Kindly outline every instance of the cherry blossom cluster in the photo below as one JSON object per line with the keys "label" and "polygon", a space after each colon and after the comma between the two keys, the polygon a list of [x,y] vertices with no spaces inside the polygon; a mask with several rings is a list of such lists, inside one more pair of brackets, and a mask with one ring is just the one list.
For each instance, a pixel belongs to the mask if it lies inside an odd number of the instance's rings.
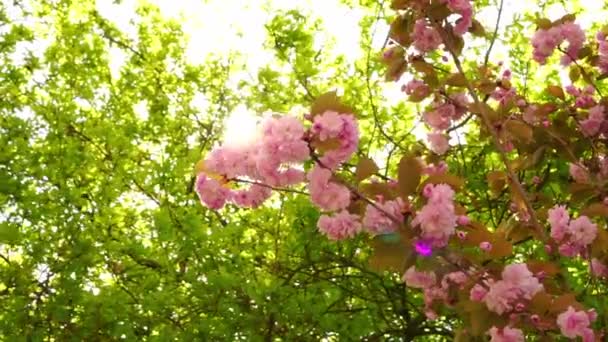
{"label": "cherry blossom cluster", "polygon": [[506,326],[502,328],[492,327],[488,332],[491,338],[490,342],[524,342],[525,338],[522,330],[515,328],[510,327]]}
{"label": "cherry blossom cluster", "polygon": [[464,272],[458,271],[445,274],[438,283],[436,275],[433,271],[418,271],[415,266],[411,266],[403,276],[403,280],[408,287],[422,289],[423,291],[425,306],[425,313],[428,319],[435,319],[437,315],[433,308],[433,304],[437,301],[448,304],[453,303],[455,298],[450,298],[451,289],[462,289],[469,277]]}
{"label": "cherry blossom cluster", "polygon": [[454,192],[451,187],[445,184],[439,184],[437,185],[427,184],[423,190],[423,194],[428,200],[426,204],[417,213],[412,223],[412,226],[419,226],[421,230],[420,238],[435,247],[442,247],[446,246],[450,237],[454,234],[457,223],[457,217],[454,206]]}
{"label": "cherry blossom cluster", "polygon": [[[596,105],[589,109],[588,117],[580,122],[581,130],[585,136],[591,137],[597,135],[600,131],[605,121],[605,117],[604,106],[600,105]],[[601,130],[603,131],[606,129],[606,125],[604,125],[604,129]]]}
{"label": "cherry blossom cluster", "polygon": [[431,105],[430,109],[423,113],[423,120],[433,130],[427,136],[431,150],[435,153],[440,155],[445,153],[449,148],[449,142],[447,134],[445,132],[453,123],[461,119],[464,114],[468,105],[468,98],[462,93],[459,93],[450,95],[446,102],[436,102]]}
{"label": "cherry blossom cluster", "polygon": [[541,64],[545,64],[548,57],[551,56],[556,48],[566,40],[568,43],[568,47],[561,59],[562,65],[567,66],[577,57],[579,51],[582,47],[585,40],[585,34],[579,25],[572,22],[566,22],[547,29],[537,30],[532,39],[533,55],[534,60]]}
{"label": "cherry blossom cluster", "polygon": [[580,254],[584,254],[590,244],[594,241],[597,236],[597,227],[588,217],[583,215],[576,219],[571,220],[568,212],[565,207],[557,205],[548,211],[548,218],[551,228],[551,237],[559,246],[559,253],[565,256],[572,257]]}
{"label": "cherry blossom cluster", "polygon": [[596,320],[597,316],[594,310],[588,311],[576,311],[571,305],[566,311],[560,314],[557,318],[557,324],[559,327],[562,334],[567,337],[575,340],[577,337],[581,337],[583,342],[592,342],[596,341],[594,332],[590,327],[591,323]]}
{"label": "cherry blossom cluster", "polygon": [[441,3],[446,3],[449,9],[454,13],[460,15],[460,18],[458,18],[454,27],[454,33],[460,36],[464,35],[468,31],[472,24],[473,16],[473,9],[470,0],[442,0]]}
{"label": "cherry blossom cluster", "polygon": [[[413,45],[419,52],[424,53],[437,49],[442,43],[442,39],[438,31],[428,23],[426,18],[423,17],[416,20],[411,36],[413,43]],[[449,10],[460,16],[456,21],[453,31],[456,35],[461,36],[465,34],[472,25],[473,17],[473,8],[469,0],[442,0],[442,3],[446,3]]]}
{"label": "cherry blossom cluster", "polygon": [[483,301],[490,310],[499,314],[508,313],[515,310],[520,311],[524,309],[527,302],[537,293],[543,289],[543,285],[539,281],[529,270],[525,264],[510,264],[505,267],[501,275],[503,279],[496,281],[489,279],[485,280],[483,285],[477,284],[471,289],[470,298],[476,301]]}
{"label": "cherry blossom cluster", "polygon": [[[257,207],[271,196],[271,186],[287,186],[301,183],[304,179],[304,172],[292,166],[309,159],[309,150],[308,143],[304,140],[305,130],[301,121],[292,116],[265,116],[259,128],[259,139],[254,143],[243,146],[220,146],[212,150],[203,163],[203,170],[197,176],[195,188],[202,203],[213,210],[221,209],[226,203],[230,201],[241,207]],[[232,188],[230,182],[238,177],[244,177],[254,184],[246,188],[238,189]]]}
{"label": "cherry blossom cluster", "polygon": [[413,45],[419,52],[423,53],[431,51],[436,49],[442,44],[442,40],[440,35],[438,31],[427,23],[427,21],[424,17],[416,20],[412,33],[412,37]]}

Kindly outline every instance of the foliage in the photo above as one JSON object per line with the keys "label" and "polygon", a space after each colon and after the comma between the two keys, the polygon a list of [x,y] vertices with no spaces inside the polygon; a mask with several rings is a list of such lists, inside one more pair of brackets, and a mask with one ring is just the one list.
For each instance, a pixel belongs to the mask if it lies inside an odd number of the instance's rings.
{"label": "foliage", "polygon": [[[432,320],[422,292],[401,280],[409,266],[441,276],[470,266],[488,272],[497,281],[506,264],[524,263],[545,288],[526,303],[521,318],[510,323],[531,338],[563,339],[555,318],[572,304],[577,310],[594,308],[598,316],[593,325],[598,340],[608,322],[605,280],[589,271],[591,257],[606,264],[605,183],[602,173],[605,133],[585,135],[580,127],[593,105],[606,103],[601,44],[593,39],[600,25],[592,24],[575,63],[568,65],[567,74],[576,87],[594,86],[594,92],[583,100],[561,84],[557,49],[544,67],[534,61],[530,39],[537,30],[569,22],[571,17],[543,19],[558,1],[539,2],[536,13],[522,13],[506,27],[483,21],[477,13],[499,12],[503,2],[475,1],[471,29],[460,36],[451,29],[459,15],[440,1],[433,1],[432,13],[412,7],[425,1],[344,1],[345,5],[361,11],[360,50],[353,57],[335,53],[332,39],[322,39],[324,22],[316,15],[296,7],[278,12],[266,23],[267,47],[274,59],[235,85],[235,75],[246,68],[247,56],[235,52],[227,56],[210,56],[204,65],[192,65],[185,56],[187,42],[179,22],[165,18],[156,6],[140,2],[129,33],[98,12],[95,1],[4,1],[0,8],[1,30],[0,177],[0,334],[5,340],[421,340],[483,340],[493,324],[501,328],[510,321],[469,298],[470,281],[461,289],[451,288],[449,305],[432,305],[439,318]],[[368,205],[402,197],[404,212],[396,233],[360,235],[336,243],[320,233],[316,225],[323,213],[311,202],[304,184],[276,190],[264,206],[251,211],[231,204],[218,211],[201,207],[195,188],[200,159],[207,159],[221,137],[224,119],[241,103],[254,111],[290,112],[302,119],[309,110],[319,116],[329,109],[355,114],[359,133],[356,153],[336,168],[331,181],[358,195],[348,210],[364,219]],[[458,224],[447,246],[432,246],[432,256],[426,257],[413,221],[427,202],[424,192],[427,184],[446,184],[456,192],[451,201]],[[551,240],[547,214],[555,204],[566,204],[571,217],[589,216],[598,229],[597,238],[576,257],[557,254],[559,243]],[[444,155],[434,153],[412,133],[428,120],[418,114],[432,112],[434,103],[459,93],[468,93],[462,116],[440,132],[456,138]],[[425,16],[441,35],[440,47],[423,52],[409,47],[415,19]],[[335,149],[339,140],[324,144],[317,138],[314,155],[302,165],[308,172],[324,153]],[[385,74],[408,92],[397,103],[385,97]],[[392,26],[381,54],[373,43],[383,23]],[[509,54],[508,65],[498,65],[491,50],[503,47]],[[409,77],[419,80],[429,89],[406,90]],[[530,321],[532,313],[549,323],[545,332]],[[573,13],[585,13],[578,1],[565,5]],[[496,100],[512,88],[516,96],[511,100]],[[384,206],[376,211],[376,223],[386,215]],[[113,65],[117,55],[125,58],[120,68]],[[575,172],[570,165],[581,166],[586,172]],[[225,179],[234,188],[246,185]],[[501,76],[508,67],[512,77]]]}

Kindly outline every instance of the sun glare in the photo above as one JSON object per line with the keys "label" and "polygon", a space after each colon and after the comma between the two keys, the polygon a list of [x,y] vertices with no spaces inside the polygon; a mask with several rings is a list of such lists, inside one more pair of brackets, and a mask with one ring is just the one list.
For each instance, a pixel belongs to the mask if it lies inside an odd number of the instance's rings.
{"label": "sun glare", "polygon": [[241,104],[235,108],[233,112],[229,115],[225,122],[225,128],[223,138],[224,145],[235,146],[244,146],[256,140],[258,118],[254,112],[250,110],[244,105]]}

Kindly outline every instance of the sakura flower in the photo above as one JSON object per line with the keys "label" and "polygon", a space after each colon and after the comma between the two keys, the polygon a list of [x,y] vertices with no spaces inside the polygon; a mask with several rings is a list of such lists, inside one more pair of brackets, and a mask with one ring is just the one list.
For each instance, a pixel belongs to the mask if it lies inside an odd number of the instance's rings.
{"label": "sakura flower", "polygon": [[597,134],[600,130],[601,126],[604,121],[604,106],[598,105],[589,109],[589,113],[588,117],[580,122],[582,132],[586,136],[593,136]]}
{"label": "sakura flower", "polygon": [[590,263],[590,267],[591,273],[597,277],[601,277],[604,278],[608,277],[608,267],[599,260],[597,258],[593,258]]}
{"label": "sakura flower", "polygon": [[582,337],[584,342],[591,342],[595,340],[593,330],[589,327],[591,323],[589,316],[585,311],[576,311],[571,305],[567,310],[559,315],[556,320],[562,334],[566,337],[573,339],[579,336]]}
{"label": "sakura flower", "polygon": [[445,134],[438,132],[428,133],[427,137],[430,144],[430,149],[435,153],[441,155],[447,152],[450,146],[447,136]]}
{"label": "sakura flower", "polygon": [[436,275],[432,272],[421,272],[417,271],[415,266],[411,266],[405,273],[403,277],[404,281],[408,287],[424,289],[429,288],[434,285],[435,285],[436,281]]}
{"label": "sakura flower", "polygon": [[211,209],[217,210],[222,208],[225,204],[227,200],[231,197],[231,190],[221,185],[217,180],[208,177],[202,173],[197,176],[195,187],[195,189],[202,203]]}
{"label": "sakura flower", "polygon": [[309,186],[311,201],[320,208],[327,211],[335,211],[346,208],[350,203],[350,197],[351,195],[349,189],[342,185],[330,181],[331,175],[331,171],[316,164],[315,167],[308,173]]}
{"label": "sakura flower", "polygon": [[430,184],[425,187],[423,192],[428,199],[427,204],[418,211],[412,223],[413,226],[420,226],[421,232],[421,237],[426,240],[431,242],[435,247],[442,247],[446,245],[450,236],[454,234],[457,221],[453,201],[454,191],[448,185],[444,184],[434,185]]}
{"label": "sakura flower", "polygon": [[398,199],[384,202],[385,203],[377,203],[374,205],[368,204],[366,208],[363,220],[363,225],[371,234],[382,234],[396,231],[399,227],[398,222],[403,221],[403,215],[400,213],[403,206],[403,202],[399,197]]}
{"label": "sakura flower", "polygon": [[570,163],[569,170],[571,177],[573,178],[575,182],[584,184],[588,182],[589,180],[589,175],[587,170],[583,167],[578,164],[572,163]]}
{"label": "sakura flower", "polygon": [[322,215],[319,219],[317,225],[320,231],[330,239],[333,240],[342,240],[347,238],[351,238],[361,231],[362,226],[358,215],[350,214],[347,210],[343,210],[332,216]]}
{"label": "sakura flower", "polygon": [[437,31],[433,28],[427,25],[426,21],[423,19],[418,19],[414,25],[414,29],[412,33],[413,46],[418,50],[423,53],[437,49],[442,42],[441,37]]}
{"label": "sakura flower", "polygon": [[507,326],[501,329],[496,327],[492,327],[488,332],[491,338],[490,342],[524,342],[525,340],[523,332],[519,329],[513,328]]}

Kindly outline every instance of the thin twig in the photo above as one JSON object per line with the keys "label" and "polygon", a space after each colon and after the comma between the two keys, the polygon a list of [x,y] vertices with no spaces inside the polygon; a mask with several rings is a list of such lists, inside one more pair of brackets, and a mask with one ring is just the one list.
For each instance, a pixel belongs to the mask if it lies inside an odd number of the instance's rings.
{"label": "thin twig", "polygon": [[494,30],[492,39],[489,47],[487,51],[486,52],[484,60],[484,66],[487,66],[493,47],[497,38],[498,32],[499,27],[503,9],[504,1],[505,0],[500,0],[500,2],[496,24]]}

